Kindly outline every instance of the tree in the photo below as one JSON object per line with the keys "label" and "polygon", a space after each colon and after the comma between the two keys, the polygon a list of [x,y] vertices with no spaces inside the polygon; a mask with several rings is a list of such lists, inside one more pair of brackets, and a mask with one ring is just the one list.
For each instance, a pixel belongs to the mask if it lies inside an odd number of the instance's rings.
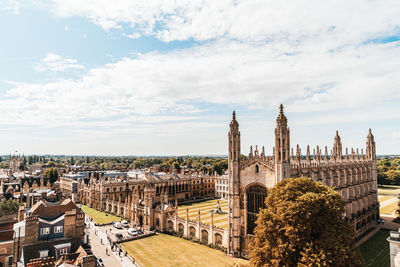
{"label": "tree", "polygon": [[49,179],[50,183],[51,184],[52,184],[58,180],[58,172],[57,168],[53,167],[46,169],[45,173],[44,171],[44,176]]}
{"label": "tree", "polygon": [[176,170],[178,172],[180,172],[180,164],[176,161],[171,164],[171,169]]}
{"label": "tree", "polygon": [[18,211],[19,207],[21,204],[17,201],[10,198],[8,200],[4,199],[1,201],[0,202],[0,214],[6,214],[13,213]]}
{"label": "tree", "polygon": [[387,171],[386,170],[385,174],[387,178],[387,181],[391,184],[397,185],[400,184],[400,171],[395,170],[391,169]]}
{"label": "tree", "polygon": [[318,182],[314,182],[308,178],[292,178],[283,180],[268,191],[268,195],[265,201],[266,208],[261,210],[256,221],[257,226],[254,231],[255,236],[250,245],[250,264],[258,266],[364,266],[359,250],[354,244],[354,234],[350,224],[344,221],[342,217],[344,210],[344,202],[341,196],[332,189]]}

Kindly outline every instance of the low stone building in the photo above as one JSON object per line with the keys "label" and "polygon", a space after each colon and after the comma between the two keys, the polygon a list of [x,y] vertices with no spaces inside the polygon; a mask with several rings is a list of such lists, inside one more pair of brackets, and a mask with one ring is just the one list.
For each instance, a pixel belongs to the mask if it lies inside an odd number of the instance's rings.
{"label": "low stone building", "polygon": [[[127,178],[121,177],[117,179],[98,175],[91,176],[89,180],[78,179],[78,198],[79,202],[90,207],[118,215],[138,225],[142,225],[146,229],[162,229],[162,225],[166,225],[166,216],[168,212],[163,212],[169,207],[174,207],[176,201],[178,202],[196,199],[209,199],[215,197],[215,176],[213,175],[194,173],[158,173],[155,169],[150,169],[146,172],[138,173],[132,178]],[[63,181],[67,184],[67,178]],[[74,182],[70,179],[70,183]]]}

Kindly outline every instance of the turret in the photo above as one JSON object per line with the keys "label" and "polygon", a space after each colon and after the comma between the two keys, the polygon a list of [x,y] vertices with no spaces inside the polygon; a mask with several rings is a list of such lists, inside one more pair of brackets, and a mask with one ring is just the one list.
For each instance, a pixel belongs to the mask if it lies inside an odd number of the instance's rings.
{"label": "turret", "polygon": [[366,155],[367,159],[377,160],[376,159],[376,147],[373,134],[372,133],[371,129],[369,129],[369,132],[367,136],[366,149]]}
{"label": "turret", "polygon": [[336,159],[341,159],[342,157],[342,146],[341,139],[338,133],[338,131],[336,131],[336,135],[334,139],[333,151],[333,155],[332,156]]}
{"label": "turret", "polygon": [[281,103],[280,107],[280,111],[276,121],[277,125],[275,129],[275,167],[277,182],[281,181],[283,178],[290,177],[290,131],[287,125],[287,119],[284,113],[283,109],[283,105]]}
{"label": "turret", "polygon": [[302,155],[301,154],[301,150],[299,144],[297,144],[296,149],[296,158],[298,162],[300,162]]}
{"label": "turret", "polygon": [[306,158],[307,161],[311,161],[310,147],[311,146],[307,145]]}
{"label": "turret", "polygon": [[240,136],[239,125],[236,119],[235,111],[233,111],[232,118],[232,120],[230,124],[230,130],[228,135],[229,139],[229,161],[232,162],[238,162],[240,158]]}
{"label": "turret", "polygon": [[232,120],[230,124],[230,128],[228,136],[229,142],[229,156],[228,161],[229,175],[228,180],[229,178],[229,211],[228,224],[232,226],[229,229],[228,253],[236,257],[240,257],[241,246],[240,233],[240,188],[240,183],[239,179],[240,175],[240,136],[239,125],[236,119],[235,111],[233,111]]}

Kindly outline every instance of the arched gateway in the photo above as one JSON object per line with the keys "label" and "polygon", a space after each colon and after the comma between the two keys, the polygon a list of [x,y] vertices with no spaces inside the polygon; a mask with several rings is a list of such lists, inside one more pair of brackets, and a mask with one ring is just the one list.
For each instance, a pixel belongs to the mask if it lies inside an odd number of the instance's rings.
{"label": "arched gateway", "polygon": [[256,225],[255,224],[259,210],[265,208],[265,199],[267,195],[267,190],[264,186],[258,185],[253,185],[248,188],[246,192],[247,202],[247,234],[253,234],[254,229]]}

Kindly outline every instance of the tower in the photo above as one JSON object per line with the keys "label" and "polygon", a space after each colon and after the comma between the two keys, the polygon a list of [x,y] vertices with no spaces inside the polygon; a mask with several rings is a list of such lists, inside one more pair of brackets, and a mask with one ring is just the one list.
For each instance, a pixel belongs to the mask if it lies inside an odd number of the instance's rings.
{"label": "tower", "polygon": [[376,148],[375,144],[374,137],[372,134],[371,129],[369,129],[369,132],[367,136],[366,149],[366,154],[367,158],[372,160],[376,160]]}
{"label": "tower", "polygon": [[341,159],[342,157],[342,146],[341,139],[338,133],[338,131],[336,131],[336,135],[334,139],[333,151],[333,155],[332,156],[336,159]]}
{"label": "tower", "polygon": [[283,178],[290,177],[290,135],[290,131],[287,125],[287,119],[283,111],[283,106],[281,103],[280,108],[280,112],[278,116],[276,121],[277,125],[275,129],[275,162],[276,182],[280,182]]}
{"label": "tower", "polygon": [[236,120],[235,111],[233,111],[232,120],[230,123],[230,130],[228,134],[228,140],[229,153],[228,158],[229,178],[229,196],[228,200],[229,210],[229,217],[228,221],[229,227],[228,253],[236,257],[240,257],[241,246],[240,233],[240,188],[240,154],[240,136],[239,125]]}

